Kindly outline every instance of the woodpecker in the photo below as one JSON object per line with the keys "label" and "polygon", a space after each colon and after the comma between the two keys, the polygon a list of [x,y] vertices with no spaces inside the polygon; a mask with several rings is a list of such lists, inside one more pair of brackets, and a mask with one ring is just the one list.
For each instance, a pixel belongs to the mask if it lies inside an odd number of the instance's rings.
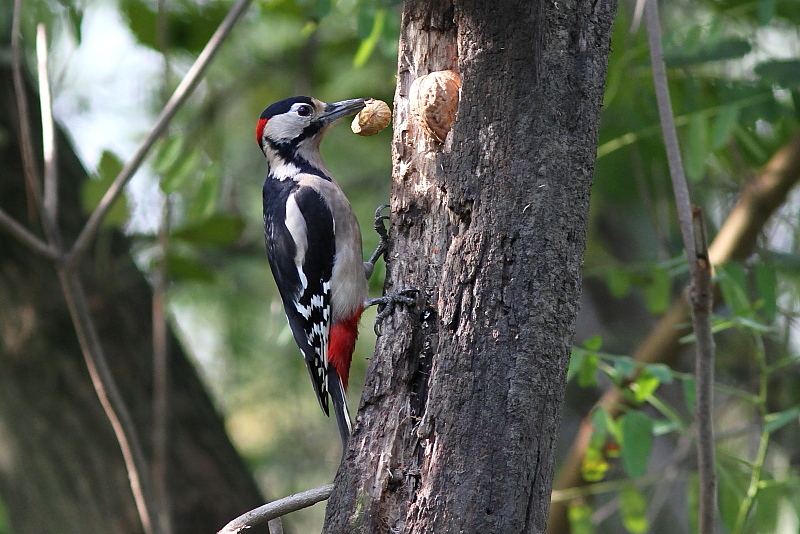
{"label": "woodpecker", "polygon": [[[329,415],[329,394],[344,448],[352,430],[345,397],[351,361],[358,333],[359,320],[365,306],[386,302],[383,297],[367,302],[367,282],[376,261],[385,248],[385,229],[382,233],[381,247],[367,262],[363,262],[361,232],[355,215],[347,199],[321,158],[319,147],[326,130],[339,120],[362,110],[366,99],[354,99],[327,104],[311,97],[299,96],[279,101],[266,108],[257,122],[256,139],[268,162],[269,171],[263,187],[263,205],[265,236],[268,261],[275,279],[294,338],[302,353],[317,397],[324,414]],[[376,212],[376,230],[383,229],[382,221],[385,217]]]}

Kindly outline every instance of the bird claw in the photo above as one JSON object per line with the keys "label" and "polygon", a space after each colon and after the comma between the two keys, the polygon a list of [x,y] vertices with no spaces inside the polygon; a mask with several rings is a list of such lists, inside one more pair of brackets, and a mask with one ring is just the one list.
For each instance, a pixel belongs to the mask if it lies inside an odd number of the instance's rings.
{"label": "bird claw", "polygon": [[391,206],[388,204],[384,204],[377,208],[374,214],[374,228],[375,230],[381,238],[381,242],[388,241],[388,232],[385,226],[384,221],[389,220],[390,217],[387,215],[382,215],[381,212],[385,209]]}
{"label": "bird claw", "polygon": [[365,274],[368,280],[370,278],[374,269],[375,264],[380,257],[385,255],[388,245],[389,240],[388,231],[383,221],[389,220],[390,216],[380,214],[383,210],[389,207],[388,203],[378,207],[375,212],[374,219],[374,228],[380,237],[380,241],[376,249],[365,264]]}
{"label": "bird claw", "polygon": [[367,300],[364,307],[369,307],[374,305],[378,305],[378,312],[375,319],[374,326],[374,331],[377,337],[382,335],[382,323],[388,316],[392,314],[397,305],[413,306],[417,300],[407,295],[416,295],[419,291],[416,289],[404,289],[395,293]]}

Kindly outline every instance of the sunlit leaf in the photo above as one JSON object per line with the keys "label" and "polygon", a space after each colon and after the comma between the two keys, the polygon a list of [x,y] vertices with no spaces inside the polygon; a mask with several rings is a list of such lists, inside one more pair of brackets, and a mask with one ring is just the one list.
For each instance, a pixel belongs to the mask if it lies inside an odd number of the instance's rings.
{"label": "sunlit leaf", "polygon": [[601,335],[595,335],[588,338],[584,341],[582,345],[586,350],[591,351],[599,351],[602,347],[603,340]]}
{"label": "sunlit leaf", "polygon": [[633,484],[626,484],[622,489],[620,493],[620,511],[622,518],[623,524],[627,530],[633,534],[639,534],[647,532],[649,526],[647,516],[647,504],[645,499],[640,490]]}
{"label": "sunlit leaf", "polygon": [[586,451],[581,466],[581,474],[584,480],[588,482],[598,482],[602,480],[610,467],[601,450],[594,447],[589,447]]}
{"label": "sunlit leaf", "polygon": [[668,384],[672,383],[674,377],[673,372],[671,368],[665,364],[658,363],[660,364],[650,364],[646,366],[647,371],[654,377],[658,379],[661,383]]}
{"label": "sunlit leaf", "polygon": [[633,478],[639,478],[645,474],[653,440],[653,420],[639,410],[632,410],[621,417],[620,423],[622,434],[622,455],[623,465],[627,474]]}
{"label": "sunlit leaf", "polygon": [[570,527],[570,532],[573,534],[592,534],[594,531],[594,526],[591,520],[592,512],[591,506],[584,502],[569,504],[567,514]]}
{"label": "sunlit leaf", "polygon": [[375,13],[370,33],[361,43],[353,59],[353,63],[356,68],[363,67],[371,55],[379,41],[384,29],[386,18],[386,9],[378,9]]}
{"label": "sunlit leaf", "polygon": [[635,401],[638,403],[644,403],[656,390],[660,384],[660,380],[655,376],[651,374],[648,370],[646,370],[639,374],[636,378],[629,386],[630,390],[633,392]]}

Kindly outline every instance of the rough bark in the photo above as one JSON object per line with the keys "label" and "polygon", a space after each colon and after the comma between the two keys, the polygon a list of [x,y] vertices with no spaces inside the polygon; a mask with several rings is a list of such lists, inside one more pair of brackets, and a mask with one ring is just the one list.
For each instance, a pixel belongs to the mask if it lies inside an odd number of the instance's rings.
{"label": "rough bark", "polygon": [[[419,532],[543,532],[546,524],[565,378],[578,302],[588,206],[611,27],[616,6],[614,0],[547,2],[418,1],[406,1],[402,22],[395,112],[391,248],[388,259],[387,292],[410,287],[420,288],[417,310],[397,313],[386,325],[370,366],[350,448],[337,477],[327,511],[325,533]],[[463,81],[457,121],[445,144],[428,138],[409,116],[408,90],[415,77],[444,68],[459,72]]]}
{"label": "rough bark", "polygon": [[[53,266],[0,231],[0,493],[14,534],[110,532],[131,534],[142,531],[118,444],[91,385]],[[167,481],[174,533],[214,532],[233,517],[263,502],[249,472],[230,443],[221,420],[190,362],[173,339],[170,345],[170,372]],[[109,362],[133,417],[148,458],[152,453],[152,387],[151,288],[130,258],[128,240],[118,232],[105,230],[81,273]],[[0,69],[0,140],[0,205],[18,220],[31,224],[25,194],[10,71],[7,67]],[[84,220],[79,197],[86,174],[64,137],[60,136],[60,228],[71,243]],[[31,111],[36,109],[35,99],[30,98]]]}

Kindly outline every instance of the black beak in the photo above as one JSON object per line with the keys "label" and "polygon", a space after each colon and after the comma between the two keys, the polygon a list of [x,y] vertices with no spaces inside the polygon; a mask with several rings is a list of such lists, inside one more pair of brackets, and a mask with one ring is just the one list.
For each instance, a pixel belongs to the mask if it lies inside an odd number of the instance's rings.
{"label": "black beak", "polygon": [[327,104],[322,114],[318,119],[326,125],[330,125],[342,118],[356,114],[365,107],[366,98],[359,98]]}

